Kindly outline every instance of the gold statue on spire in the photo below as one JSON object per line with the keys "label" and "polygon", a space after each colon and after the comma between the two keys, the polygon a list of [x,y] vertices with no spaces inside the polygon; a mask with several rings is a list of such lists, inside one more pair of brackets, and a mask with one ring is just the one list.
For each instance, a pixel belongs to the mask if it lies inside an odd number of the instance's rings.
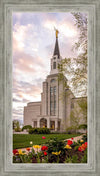
{"label": "gold statue on spire", "polygon": [[58,35],[59,31],[54,27],[56,34],[56,38],[58,38]]}

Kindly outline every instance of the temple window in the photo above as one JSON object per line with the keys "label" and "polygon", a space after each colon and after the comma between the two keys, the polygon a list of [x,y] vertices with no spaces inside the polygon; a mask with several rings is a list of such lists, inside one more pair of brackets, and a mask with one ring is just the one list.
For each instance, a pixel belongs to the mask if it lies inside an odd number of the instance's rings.
{"label": "temple window", "polygon": [[54,83],[56,80],[55,79],[51,79],[51,83]]}
{"label": "temple window", "polygon": [[53,62],[53,69],[56,69],[56,62]]}
{"label": "temple window", "polygon": [[37,121],[34,121],[34,126],[36,129],[37,125]]}
{"label": "temple window", "polygon": [[52,115],[56,115],[56,86],[52,87],[50,89],[50,114]]}

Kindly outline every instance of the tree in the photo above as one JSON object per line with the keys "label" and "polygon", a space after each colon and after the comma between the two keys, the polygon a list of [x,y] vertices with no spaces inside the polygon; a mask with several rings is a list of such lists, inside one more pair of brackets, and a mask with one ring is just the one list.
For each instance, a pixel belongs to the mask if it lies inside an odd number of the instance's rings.
{"label": "tree", "polygon": [[73,92],[77,94],[76,95],[86,96],[87,94],[87,16],[82,13],[78,12],[80,13],[72,13],[75,19],[75,24],[77,27],[79,31],[79,35],[78,42],[74,44],[73,49],[77,50],[78,54],[77,58],[67,58],[63,59],[61,63],[58,66],[59,72],[60,70],[59,76],[59,80],[61,80],[64,74],[65,76],[65,73],[67,77],[69,81],[68,80],[70,87],[71,87]]}
{"label": "tree", "polygon": [[[63,84],[66,90],[67,89],[69,88],[69,85],[71,89],[74,94],[74,95],[82,97],[82,96],[85,97],[87,96],[87,16],[82,13],[78,12],[80,13],[72,13],[73,16],[75,20],[75,24],[79,32],[78,42],[73,45],[72,50],[76,50],[78,54],[77,57],[78,58],[64,58],[58,66],[59,72],[58,80],[61,81],[63,80]],[[71,129],[75,129],[75,132],[79,127],[79,126],[81,123],[81,115],[82,113],[83,117],[84,120],[86,124],[87,122],[87,103],[86,99],[85,101],[81,98],[82,99],[78,102],[78,107],[80,108],[76,108],[72,110],[70,115],[71,123],[72,124],[70,128]],[[62,93],[64,98],[64,96],[68,96],[67,94],[69,93],[70,95],[71,91],[65,91]],[[64,80],[65,78],[66,75],[68,81],[66,82],[69,84],[66,84]]]}
{"label": "tree", "polygon": [[87,127],[87,99],[85,98],[80,98],[82,99],[79,98],[75,104],[73,103],[74,106],[73,107],[71,111],[70,117],[71,127],[66,129],[68,130],[66,131],[73,130],[74,130],[76,133],[78,129],[86,129]]}
{"label": "tree", "polygon": [[20,124],[18,120],[13,120],[13,129],[17,132],[21,131],[20,126]]}

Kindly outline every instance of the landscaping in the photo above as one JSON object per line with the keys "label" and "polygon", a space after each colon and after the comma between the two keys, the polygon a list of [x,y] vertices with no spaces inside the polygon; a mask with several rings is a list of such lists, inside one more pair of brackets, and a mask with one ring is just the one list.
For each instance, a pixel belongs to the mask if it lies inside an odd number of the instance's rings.
{"label": "landscaping", "polygon": [[[65,141],[62,139],[60,138],[65,134],[61,134],[61,136],[59,134],[59,138],[57,137],[52,136],[53,138],[46,140],[47,139],[47,135],[41,137],[42,142],[41,145],[34,145],[34,143],[35,142],[31,141],[28,143],[32,146],[23,150],[19,149],[14,149],[13,152],[13,162],[16,163],[87,163],[87,139],[86,135],[80,140],[79,140],[76,142],[75,142],[73,137],[69,140]],[[37,137],[39,136],[41,135],[37,135]],[[32,134],[31,136],[33,136]]]}
{"label": "landscaping", "polygon": [[34,142],[33,143],[33,145],[41,145],[43,144],[52,138],[56,137],[57,138],[60,140],[63,140],[78,136],[81,134],[64,134],[60,133],[62,134],[45,134],[46,140],[45,138],[45,142],[42,138],[43,134],[13,134],[13,149],[17,149],[22,148],[31,147],[30,141]]}

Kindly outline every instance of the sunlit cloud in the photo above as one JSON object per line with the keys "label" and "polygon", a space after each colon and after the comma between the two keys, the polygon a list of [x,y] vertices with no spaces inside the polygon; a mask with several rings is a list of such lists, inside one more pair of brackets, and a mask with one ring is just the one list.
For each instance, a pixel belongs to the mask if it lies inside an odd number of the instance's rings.
{"label": "sunlit cloud", "polygon": [[77,35],[78,34],[76,29],[74,29],[76,28],[71,25],[67,24],[59,24],[58,26],[56,22],[47,21],[44,25],[44,27],[48,28],[48,29],[53,31],[55,27],[59,30],[61,34],[67,37],[72,37]]}

